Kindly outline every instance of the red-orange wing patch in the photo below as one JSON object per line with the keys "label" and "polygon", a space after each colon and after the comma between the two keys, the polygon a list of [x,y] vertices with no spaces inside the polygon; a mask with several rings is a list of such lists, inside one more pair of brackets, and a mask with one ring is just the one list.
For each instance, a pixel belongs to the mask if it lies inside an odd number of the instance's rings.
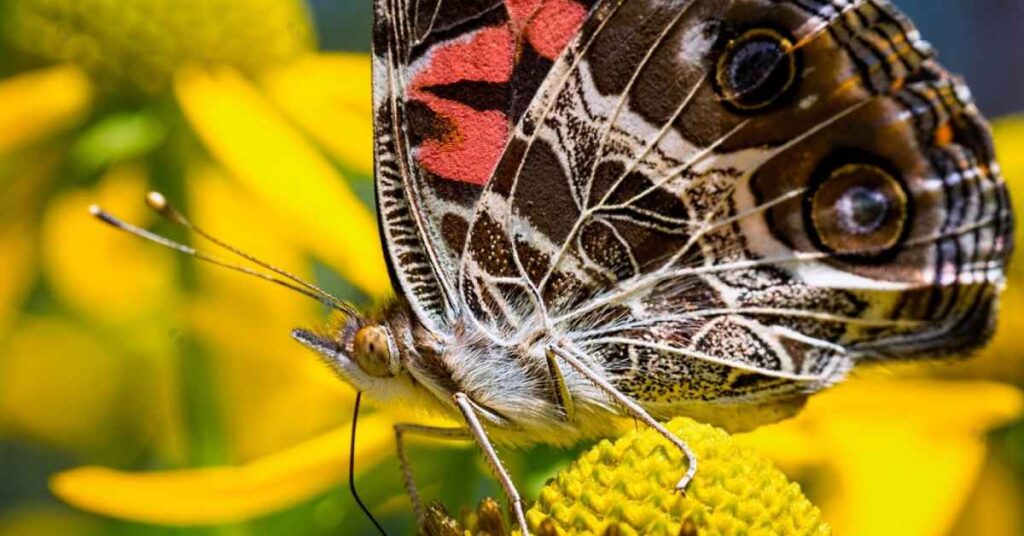
{"label": "red-orange wing patch", "polygon": [[394,283],[427,325],[439,325],[450,321],[454,283],[473,209],[504,151],[516,121],[520,119],[557,58],[577,34],[596,0],[374,0],[374,80],[376,135],[376,177],[378,210]]}

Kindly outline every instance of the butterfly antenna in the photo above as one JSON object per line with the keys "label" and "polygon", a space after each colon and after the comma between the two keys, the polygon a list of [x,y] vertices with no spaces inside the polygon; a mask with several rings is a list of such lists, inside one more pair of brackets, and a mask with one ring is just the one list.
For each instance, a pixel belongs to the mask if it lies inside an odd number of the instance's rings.
{"label": "butterfly antenna", "polygon": [[354,406],[354,413],[352,421],[349,460],[349,488],[355,500],[360,508],[383,536],[387,536],[387,533],[362,501],[356,489],[354,473],[357,430],[357,422],[359,417],[362,392],[360,390],[356,395]]}
{"label": "butterfly antenna", "polygon": [[283,279],[239,265],[231,263],[220,258],[172,240],[121,220],[94,204],[89,207],[90,214],[102,222],[112,227],[181,253],[201,260],[222,267],[270,282],[312,298],[332,308],[339,309],[348,314],[352,308],[330,295],[323,292],[317,292]]}
{"label": "butterfly antenna", "polygon": [[168,202],[165,196],[158,192],[149,192],[146,197],[146,203],[149,208],[166,219],[195,233],[216,245],[228,251],[300,286],[330,301],[333,307],[353,315],[356,313],[350,306],[338,298],[319,287],[287,271],[258,258],[232,245],[227,243],[194,224]]}

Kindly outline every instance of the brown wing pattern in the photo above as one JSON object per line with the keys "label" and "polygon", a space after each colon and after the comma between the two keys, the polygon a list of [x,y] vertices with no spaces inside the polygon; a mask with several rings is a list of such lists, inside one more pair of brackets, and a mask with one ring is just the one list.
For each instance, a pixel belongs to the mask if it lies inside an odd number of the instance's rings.
{"label": "brown wing pattern", "polygon": [[1012,215],[986,126],[964,85],[939,66],[915,28],[887,2],[880,0],[605,0],[596,7],[577,38],[554,67],[518,127],[478,205],[463,259],[459,291],[477,323],[498,341],[512,346],[538,328],[556,332],[593,359],[625,393],[652,404],[683,400],[735,400],[817,390],[841,377],[858,358],[952,352],[980,344],[988,330],[1012,242]]}
{"label": "brown wing pattern", "polygon": [[473,207],[509,139],[513,125],[526,108],[551,65],[587,15],[588,0],[374,0],[374,90],[378,211],[394,281],[427,326],[438,327],[451,321],[457,263]]}

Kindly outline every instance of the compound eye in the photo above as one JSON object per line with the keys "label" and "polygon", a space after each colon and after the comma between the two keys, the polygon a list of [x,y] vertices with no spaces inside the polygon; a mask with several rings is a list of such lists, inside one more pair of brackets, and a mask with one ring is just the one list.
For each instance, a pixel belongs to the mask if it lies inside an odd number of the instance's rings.
{"label": "compound eye", "polygon": [[756,111],[771,105],[794,85],[798,75],[798,64],[793,42],[775,30],[764,28],[750,30],[728,43],[718,61],[716,79],[719,90],[723,98],[738,109],[746,111]]}
{"label": "compound eye", "polygon": [[398,361],[395,349],[387,328],[379,326],[366,326],[361,328],[356,332],[353,343],[353,352],[355,361],[363,371],[372,376],[379,377],[389,377],[397,374]]}
{"label": "compound eye", "polygon": [[815,232],[820,243],[832,252],[860,256],[878,255],[896,246],[903,235],[908,217],[908,197],[900,182],[883,168],[868,164],[849,164],[835,169],[813,194],[810,210]]}

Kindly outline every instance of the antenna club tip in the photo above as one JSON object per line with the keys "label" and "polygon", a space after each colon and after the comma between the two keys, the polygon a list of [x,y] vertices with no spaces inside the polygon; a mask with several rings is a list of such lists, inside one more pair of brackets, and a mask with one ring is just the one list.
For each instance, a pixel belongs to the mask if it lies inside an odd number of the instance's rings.
{"label": "antenna club tip", "polygon": [[99,217],[103,213],[103,209],[97,204],[91,204],[88,208],[89,213],[94,217]]}
{"label": "antenna club tip", "polygon": [[153,210],[157,212],[163,212],[169,209],[169,204],[163,194],[155,191],[151,191],[146,196],[146,204]]}

